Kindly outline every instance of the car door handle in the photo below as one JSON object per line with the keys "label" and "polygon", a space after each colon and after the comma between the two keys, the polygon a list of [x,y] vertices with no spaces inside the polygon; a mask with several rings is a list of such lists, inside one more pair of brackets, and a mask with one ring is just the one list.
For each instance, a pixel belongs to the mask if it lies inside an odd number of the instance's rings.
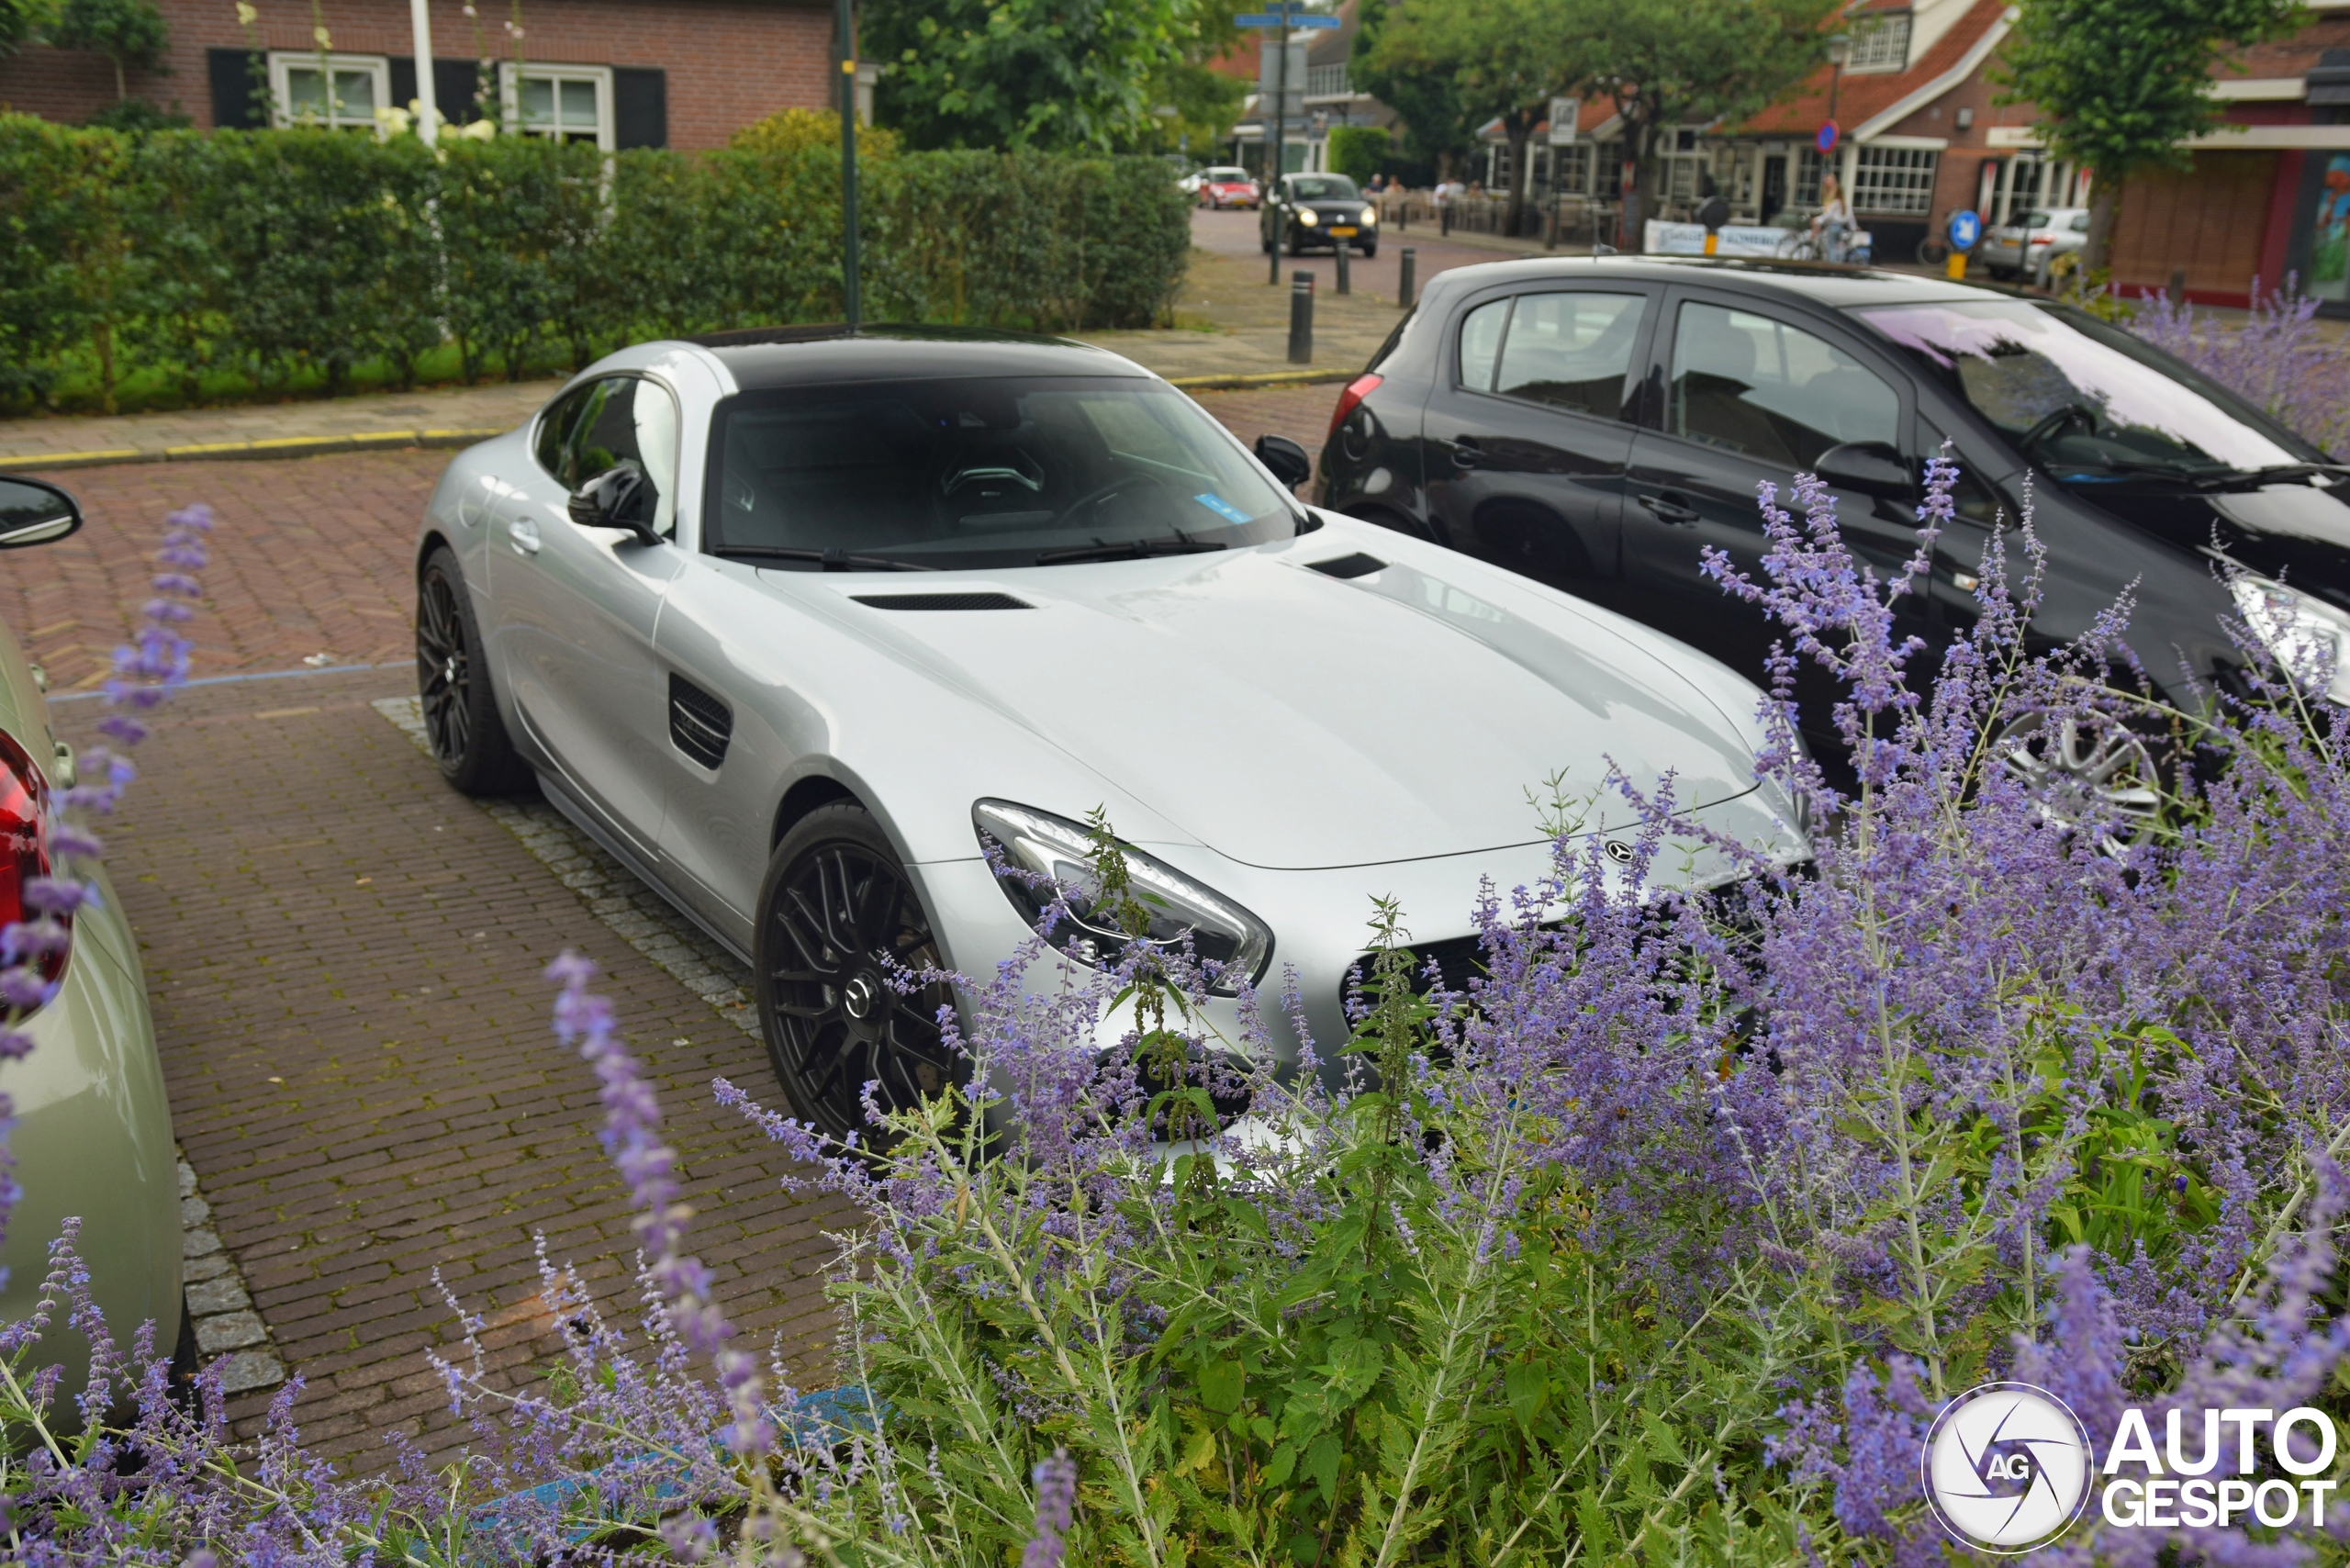
{"label": "car door handle", "polygon": [[1483,461],[1484,456],[1475,438],[1464,435],[1457,438],[1453,442],[1452,462],[1455,466],[1463,469],[1476,466]]}
{"label": "car door handle", "polygon": [[535,555],[542,547],[542,541],[535,523],[527,519],[517,518],[509,521],[509,542],[517,555],[529,556]]}
{"label": "car door handle", "polygon": [[1695,509],[1685,504],[1685,498],[1673,492],[1667,491],[1658,494],[1644,494],[1639,498],[1639,504],[1664,522],[1675,524],[1690,524],[1697,521],[1701,514]]}

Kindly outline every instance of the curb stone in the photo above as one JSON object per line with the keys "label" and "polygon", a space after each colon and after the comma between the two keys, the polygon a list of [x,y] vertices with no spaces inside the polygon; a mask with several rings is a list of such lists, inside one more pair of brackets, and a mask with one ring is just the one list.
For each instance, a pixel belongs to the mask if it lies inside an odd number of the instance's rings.
{"label": "curb stone", "polygon": [[285,1382],[288,1374],[252,1302],[238,1265],[209,1224],[211,1207],[199,1191],[198,1177],[182,1151],[174,1145],[183,1229],[185,1298],[201,1357],[227,1359],[222,1392],[231,1394],[268,1388]]}

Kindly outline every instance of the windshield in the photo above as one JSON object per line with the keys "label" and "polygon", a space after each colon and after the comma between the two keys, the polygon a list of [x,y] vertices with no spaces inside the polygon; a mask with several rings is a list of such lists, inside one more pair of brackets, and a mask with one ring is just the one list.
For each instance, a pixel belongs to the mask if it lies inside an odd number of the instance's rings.
{"label": "windshield", "polygon": [[713,419],[706,548],[715,554],[835,551],[922,566],[979,569],[1039,564],[1039,557],[1101,547],[1238,547],[1292,536],[1298,520],[1292,504],[1216,420],[1175,388],[1130,378],[974,378],[800,388],[740,395],[722,404]]}
{"label": "windshield", "polygon": [[1304,201],[1360,199],[1360,192],[1351,179],[1342,175],[1316,175],[1293,177],[1289,187],[1294,199]]}
{"label": "windshield", "polygon": [[1250,177],[1244,169],[1230,167],[1220,167],[1209,169],[1203,178],[1217,183],[1247,183]]}
{"label": "windshield", "polygon": [[2002,431],[2020,454],[2065,484],[2097,484],[2143,476],[2201,476],[2257,471],[2318,460],[2322,454],[2180,363],[2084,312],[2016,300],[1984,300],[1908,305],[1863,310],[1860,317],[1925,364],[1931,376],[1957,392]]}

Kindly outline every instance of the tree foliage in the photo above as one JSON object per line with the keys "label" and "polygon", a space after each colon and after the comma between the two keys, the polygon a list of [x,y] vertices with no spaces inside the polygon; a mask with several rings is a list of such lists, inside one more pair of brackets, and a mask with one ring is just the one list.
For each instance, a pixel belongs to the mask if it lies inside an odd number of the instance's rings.
{"label": "tree foliage", "polygon": [[1584,90],[1609,95],[1624,123],[1628,155],[1638,166],[1636,194],[1626,218],[1628,230],[1637,241],[1642,220],[1658,210],[1660,135],[1680,126],[1740,120],[1764,108],[1800,83],[1825,59],[1824,24],[1840,8],[1838,0],[1551,0],[1569,13],[1569,50]]}
{"label": "tree foliage", "polygon": [[126,74],[127,69],[157,70],[169,45],[169,28],[153,0],[65,0],[54,24],[47,29],[47,38],[59,48],[98,53],[114,66],[118,101],[128,99]]}
{"label": "tree foliage", "polygon": [[871,0],[861,17],[862,49],[885,70],[877,96],[877,116],[919,149],[969,148],[1097,153],[1155,147],[1164,132],[1154,111],[1168,105],[1181,85],[1199,96],[1199,82],[1177,79],[1181,66],[1201,64],[1233,40],[1232,0]]}
{"label": "tree foliage", "polygon": [[1393,110],[1403,132],[1403,151],[1409,160],[1442,166],[1472,149],[1466,113],[1458,88],[1449,73],[1427,71],[1412,64],[1393,62],[1382,46],[1391,8],[1387,0],[1360,0],[1358,30],[1352,47],[1352,73],[1355,84]]}
{"label": "tree foliage", "polygon": [[2239,49],[2290,33],[2306,16],[2298,0],[2027,0],[2004,49],[2003,103],[2031,102],[2038,111],[2035,126],[2055,156],[2096,170],[2091,224],[2082,263],[2087,270],[2104,266],[2121,183],[2132,170],[2151,166],[2184,167],[2192,161],[2186,140],[2221,123],[2221,103],[2210,95],[2211,73]]}

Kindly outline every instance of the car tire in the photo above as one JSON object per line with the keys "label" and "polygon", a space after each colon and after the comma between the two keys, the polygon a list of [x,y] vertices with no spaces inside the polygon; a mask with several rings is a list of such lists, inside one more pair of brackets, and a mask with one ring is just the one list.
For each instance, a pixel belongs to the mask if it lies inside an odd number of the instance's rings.
{"label": "car tire", "polygon": [[1288,236],[1287,246],[1288,254],[1293,257],[1302,256],[1305,249],[1304,238],[1302,232],[1293,231]]}
{"label": "car tire", "polygon": [[1987,268],[1988,275],[1994,282],[2009,283],[2014,281],[2018,274],[2018,268],[1994,265]]}
{"label": "car tire", "polygon": [[943,967],[943,954],[919,893],[886,834],[866,810],[851,801],[820,806],[792,827],[776,847],[759,893],[754,944],[754,989],[761,1024],[779,1087],[793,1114],[833,1139],[882,1148],[888,1137],[868,1123],[863,1103],[866,1084],[876,1083],[875,1101],[886,1110],[901,1110],[968,1081],[968,1060],[945,1043],[937,1020],[940,1009],[952,1004],[952,988],[935,981],[901,993],[890,981],[892,965],[914,971]]}
{"label": "car tire", "polygon": [[1364,259],[1370,260],[1375,259],[1379,249],[1375,243],[1360,247],[1360,253]]}
{"label": "car tire", "polygon": [[521,792],[535,786],[534,773],[516,750],[499,715],[479,627],[454,553],[444,545],[432,550],[420,573],[415,637],[420,706],[428,744],[444,778],[463,794],[492,798]]}

